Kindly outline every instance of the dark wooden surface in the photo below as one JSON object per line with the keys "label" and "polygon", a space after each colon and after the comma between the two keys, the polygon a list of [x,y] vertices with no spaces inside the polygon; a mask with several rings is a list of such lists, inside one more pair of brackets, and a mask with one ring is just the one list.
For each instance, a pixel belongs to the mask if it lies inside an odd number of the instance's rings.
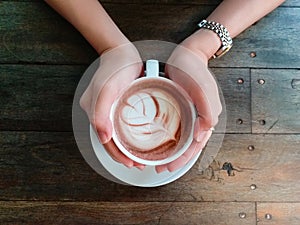
{"label": "dark wooden surface", "polygon": [[[96,173],[87,165],[77,148],[72,131],[71,114],[74,91],[84,71],[97,56],[95,52],[75,29],[42,1],[29,0],[25,1],[0,1],[0,173],[0,224],[218,224],[262,224],[300,225],[300,72],[300,49],[299,45],[300,3],[296,0],[288,0],[282,6],[248,29],[235,39],[232,51],[222,58],[212,61],[210,65],[219,82],[224,94],[228,113],[227,130],[221,150],[211,165],[203,172],[198,162],[185,176],[170,184],[155,188],[140,188],[120,185],[107,180]],[[120,0],[116,1],[104,1],[104,6],[126,35],[133,41],[151,39],[178,43],[195,30],[197,22],[209,14],[220,1],[191,1],[182,2],[177,0],[137,1]],[[225,162],[230,162],[234,168],[230,177],[222,167]],[[239,84],[237,79],[243,79],[245,83]],[[251,53],[255,53],[256,57],[251,57]]]}

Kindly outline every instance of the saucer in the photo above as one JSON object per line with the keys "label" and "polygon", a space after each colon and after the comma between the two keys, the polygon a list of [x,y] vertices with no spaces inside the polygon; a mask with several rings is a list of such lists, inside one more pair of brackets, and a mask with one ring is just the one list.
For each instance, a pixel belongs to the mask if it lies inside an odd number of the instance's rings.
{"label": "saucer", "polygon": [[106,170],[112,175],[119,180],[124,182],[129,185],[137,186],[142,187],[156,187],[168,184],[178,179],[188,172],[196,162],[200,155],[201,151],[195,156],[183,167],[173,172],[165,171],[158,174],[155,170],[155,166],[147,166],[142,170],[135,168],[128,168],[121,164],[113,160],[104,147],[99,141],[97,136],[94,131],[90,125],[90,139],[95,153],[99,161]]}

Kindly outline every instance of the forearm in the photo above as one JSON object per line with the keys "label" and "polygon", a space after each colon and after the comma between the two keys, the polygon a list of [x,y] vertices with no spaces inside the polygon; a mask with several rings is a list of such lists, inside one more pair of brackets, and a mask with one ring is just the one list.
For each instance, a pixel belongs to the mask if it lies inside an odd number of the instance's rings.
{"label": "forearm", "polygon": [[[213,21],[217,22],[225,26],[229,32],[232,39],[254,23],[269,13],[285,1],[283,0],[270,0],[266,1],[256,0],[224,0],[210,15],[207,19]],[[201,51],[205,56],[208,59],[218,50],[221,44],[219,37],[213,32],[209,30],[204,29],[200,29],[188,38],[183,42],[184,45],[195,50]]]}
{"label": "forearm", "polygon": [[96,0],[46,0],[46,2],[52,7],[73,25],[86,39],[94,48],[99,54],[108,49],[113,48],[122,44],[130,42],[128,40],[108,15],[105,10],[100,3]]}

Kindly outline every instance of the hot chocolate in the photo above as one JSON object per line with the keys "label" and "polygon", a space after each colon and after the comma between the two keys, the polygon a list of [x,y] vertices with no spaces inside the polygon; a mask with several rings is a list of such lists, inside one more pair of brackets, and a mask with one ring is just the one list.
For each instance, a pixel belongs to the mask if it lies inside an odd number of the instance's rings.
{"label": "hot chocolate", "polygon": [[129,89],[125,91],[117,102],[114,109],[113,124],[116,135],[121,144],[132,154],[139,158],[147,160],[162,160],[172,155],[180,149],[186,142],[191,132],[193,122],[191,119],[191,108],[185,97],[177,87],[165,78],[160,79],[150,78],[140,78],[138,82],[131,85]]}

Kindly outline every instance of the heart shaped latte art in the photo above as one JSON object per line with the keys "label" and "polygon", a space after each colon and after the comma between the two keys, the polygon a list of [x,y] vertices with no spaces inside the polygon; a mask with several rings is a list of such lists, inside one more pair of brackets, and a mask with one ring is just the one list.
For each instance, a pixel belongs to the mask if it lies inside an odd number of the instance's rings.
{"label": "heart shaped latte art", "polygon": [[123,140],[126,140],[126,146],[133,152],[145,153],[151,151],[157,151],[156,154],[161,151],[165,151],[166,147],[171,150],[170,146],[175,146],[180,138],[180,131],[181,123],[180,108],[176,100],[167,92],[153,90],[149,91],[145,90],[146,91],[140,91],[124,100],[120,109],[119,126],[122,133]]}

